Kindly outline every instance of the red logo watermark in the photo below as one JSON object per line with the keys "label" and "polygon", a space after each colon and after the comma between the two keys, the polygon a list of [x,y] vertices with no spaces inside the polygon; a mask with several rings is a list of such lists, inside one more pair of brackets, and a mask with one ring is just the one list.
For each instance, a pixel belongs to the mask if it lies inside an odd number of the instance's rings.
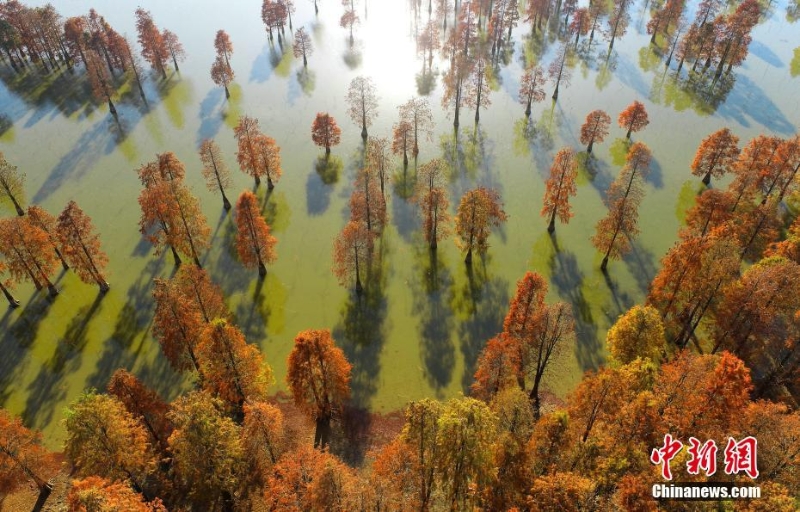
{"label": "red logo watermark", "polygon": [[[724,471],[728,476],[743,472],[753,479],[757,478],[759,474],[757,467],[757,440],[751,435],[739,441],[729,437],[724,450]],[[708,440],[703,443],[694,437],[690,437],[687,450],[690,457],[686,464],[688,474],[699,475],[701,470],[708,476],[715,474],[717,469],[717,457],[718,449],[714,440]],[[671,462],[680,452],[685,444],[666,433],[663,445],[659,448],[654,448],[651,453],[650,460],[654,465],[661,465],[661,475],[666,480],[672,480]]]}

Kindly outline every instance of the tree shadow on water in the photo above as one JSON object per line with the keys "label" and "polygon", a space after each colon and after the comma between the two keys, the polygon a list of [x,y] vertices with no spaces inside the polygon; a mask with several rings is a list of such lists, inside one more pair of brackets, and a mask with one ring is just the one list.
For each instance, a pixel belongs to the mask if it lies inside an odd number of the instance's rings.
{"label": "tree shadow on water", "polygon": [[577,259],[574,253],[559,246],[557,236],[553,233],[550,237],[554,249],[549,262],[551,273],[550,282],[555,288],[559,296],[563,298],[571,305],[575,322],[576,341],[575,354],[582,371],[597,369],[603,363],[602,348],[598,336],[598,330],[592,313],[591,306],[584,294],[582,287],[585,276],[579,267]]}
{"label": "tree shadow on water", "polygon": [[505,279],[489,275],[487,269],[491,256],[485,255],[483,257],[473,259],[473,264],[466,266],[466,281],[451,295],[451,306],[457,317],[457,332],[464,363],[464,372],[462,376],[462,388],[467,394],[473,381],[475,363],[486,342],[501,331],[504,317],[509,303],[509,284]]}
{"label": "tree shadow on water", "polygon": [[455,348],[450,334],[454,331],[455,319],[451,307],[447,300],[452,292],[453,278],[443,255],[429,249],[426,243],[416,243],[414,262],[414,275],[419,277],[410,283],[413,299],[412,313],[419,317],[418,328],[420,344],[420,354],[423,361],[426,379],[429,385],[435,389],[439,398],[442,398],[441,390],[450,385],[455,364]]}

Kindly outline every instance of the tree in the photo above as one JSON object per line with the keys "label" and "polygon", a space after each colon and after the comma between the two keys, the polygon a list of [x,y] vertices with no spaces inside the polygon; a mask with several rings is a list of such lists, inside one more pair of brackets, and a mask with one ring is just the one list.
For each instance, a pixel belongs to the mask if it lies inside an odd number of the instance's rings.
{"label": "tree", "polygon": [[168,416],[176,428],[168,440],[178,483],[192,502],[204,509],[221,500],[226,508],[232,509],[233,495],[240,487],[244,465],[244,455],[241,438],[241,429],[228,417],[223,413],[224,407],[221,401],[202,391],[194,391],[178,398],[174,403]]}
{"label": "tree", "polygon": [[566,87],[570,86],[571,76],[571,72],[570,68],[566,66],[569,50],[569,45],[563,44],[561,48],[556,55],[556,57],[549,67],[548,72],[551,82],[555,83],[555,88],[552,97],[553,100],[557,100],[559,92],[559,87],[562,83]]}
{"label": "tree", "polygon": [[385,182],[387,181],[388,153],[390,148],[388,139],[384,138],[373,138],[368,140],[366,155],[367,165],[375,169],[378,175],[382,197],[385,204]]}
{"label": "tree", "polygon": [[438,470],[440,483],[450,510],[462,510],[473,507],[466,506],[468,499],[473,493],[471,489],[483,489],[490,485],[492,472],[492,446],[496,438],[497,428],[497,418],[485,403],[471,398],[452,399],[446,403],[438,419],[436,440],[440,456]]}
{"label": "tree", "polygon": [[212,191],[219,190],[222,196],[224,209],[231,210],[231,204],[225,193],[225,189],[230,187],[231,183],[231,179],[230,172],[223,159],[219,147],[213,139],[204,139],[199,148],[199,154],[203,165],[202,174],[206,181],[207,190]]}
{"label": "tree", "polygon": [[716,80],[722,75],[724,65],[728,62],[727,71],[729,73],[734,65],[740,65],[746,58],[748,51],[748,47],[752,39],[750,32],[759,22],[761,14],[761,6],[756,0],[748,0],[740,3],[732,14],[725,17],[719,29],[721,33],[715,42],[718,46],[715,51],[719,61],[715,75]]}
{"label": "tree", "polygon": [[614,0],[614,6],[608,20],[609,26],[608,35],[610,36],[609,53],[613,47],[616,36],[621,36],[625,34],[630,18],[628,11],[630,0]]}
{"label": "tree", "polygon": [[419,152],[420,131],[425,134],[427,140],[432,140],[433,130],[434,125],[430,106],[425,99],[414,97],[398,107],[400,115],[400,123],[406,122],[413,128],[413,139],[412,154],[416,160]]}
{"label": "tree", "polygon": [[324,448],[328,444],[331,419],[340,411],[350,394],[350,378],[351,366],[341,349],[336,346],[329,330],[307,330],[299,333],[294,341],[294,347],[289,355],[286,380],[296,404],[314,418],[316,425],[314,446]]}
{"label": "tree", "polygon": [[139,176],[144,188],[138,197],[142,213],[139,224],[141,233],[146,236],[151,243],[155,245],[158,253],[166,246],[170,246],[177,266],[181,262],[178,252],[192,256],[196,265],[200,268],[199,251],[208,247],[210,232],[196,197],[192,195],[184,183],[185,169],[182,163],[171,151],[157,155],[157,161],[144,164],[139,170]]}
{"label": "tree", "polygon": [[317,146],[324,147],[326,151],[326,158],[330,153],[330,147],[340,144],[340,138],[341,130],[333,117],[326,113],[318,113],[312,125],[312,140]]}
{"label": "tree", "polygon": [[584,36],[588,34],[591,27],[591,13],[589,9],[590,8],[582,7],[575,10],[571,21],[568,26],[568,30],[570,34],[575,34],[575,39],[574,48],[577,49],[580,36]]}
{"label": "tree", "polygon": [[346,99],[348,107],[347,113],[355,124],[361,124],[361,138],[367,141],[367,129],[378,115],[378,95],[371,78],[363,76],[356,76],[350,83]]}
{"label": "tree", "polygon": [[304,26],[296,30],[293,48],[293,53],[296,59],[302,56],[304,68],[307,66],[307,57],[313,54],[314,49],[311,38],[306,32]]}
{"label": "tree", "polygon": [[274,189],[275,183],[279,180],[282,175],[280,148],[274,139],[263,134],[258,134],[254,143],[256,152],[260,159],[260,164],[263,174],[267,179],[267,187],[270,191]]}
{"label": "tree", "polygon": [[6,495],[21,487],[26,481],[33,481],[42,495],[47,496],[52,489],[52,485],[47,481],[59,471],[59,465],[53,454],[45,449],[41,443],[41,433],[27,429],[20,419],[12,415],[4,409],[0,409],[0,492]]}
{"label": "tree", "polygon": [[665,339],[664,328],[658,310],[652,307],[636,305],[618,318],[614,325],[609,329],[606,340],[609,351],[616,360],[623,364],[627,364],[640,357],[649,359],[655,362],[660,361],[665,347]]}
{"label": "tree", "polygon": [[487,74],[487,62],[483,56],[478,56],[475,60],[472,67],[472,73],[465,92],[465,103],[470,107],[475,108],[475,122],[478,123],[480,116],[480,109],[482,105],[486,107],[491,104],[490,97],[491,90],[489,86]]}
{"label": "tree", "polygon": [[343,0],[343,5],[345,8],[345,12],[340,19],[340,26],[343,28],[349,28],[349,42],[351,47],[353,46],[354,42],[353,30],[355,25],[359,24],[360,20],[355,11],[354,0]]}
{"label": "tree", "polygon": [[284,450],[283,444],[284,428],[283,414],[277,407],[266,402],[260,401],[255,401],[244,404],[244,420],[242,428],[242,442],[245,455],[261,479],[268,474],[269,470],[278,460]]}
{"label": "tree", "polygon": [[587,153],[592,153],[593,144],[596,142],[602,143],[609,132],[609,128],[611,121],[610,117],[604,110],[594,110],[588,114],[584,123],[581,128],[580,140],[581,144],[588,144]]}
{"label": "tree", "polygon": [[540,213],[541,216],[550,218],[548,232],[552,233],[555,229],[555,221],[557,214],[560,222],[567,223],[573,215],[569,201],[569,196],[575,196],[577,192],[576,184],[577,172],[577,164],[574,151],[570,148],[562,148],[556,155],[550,171],[550,176],[547,181],[543,207]]}
{"label": "tree", "polygon": [[221,289],[211,281],[208,273],[198,267],[181,267],[172,279],[180,292],[189,299],[192,306],[201,316],[205,324],[216,318],[230,319],[230,314],[225,305]]}
{"label": "tree", "polygon": [[264,169],[262,160],[258,148],[257,142],[258,138],[261,134],[259,126],[258,120],[245,115],[241,117],[237,125],[234,129],[234,135],[238,142],[237,160],[241,170],[254,178],[256,187],[260,186],[260,176],[264,175]]}
{"label": "tree", "polygon": [[266,276],[267,269],[265,263],[273,263],[276,257],[274,247],[277,241],[275,237],[270,234],[270,229],[259,210],[258,200],[252,192],[244,190],[237,201],[236,216],[237,233],[236,244],[239,257],[243,264],[248,268],[257,267],[261,277]]}
{"label": "tree", "polygon": [[596,484],[590,479],[568,472],[557,472],[550,475],[541,476],[534,481],[530,490],[529,504],[531,512],[544,512],[552,510],[560,510],[564,512],[578,512],[584,510],[591,509],[593,505]]}
{"label": "tree", "polygon": [[524,377],[518,344],[519,342],[507,333],[503,332],[489,340],[478,358],[471,388],[472,395],[484,401],[490,401],[499,392],[509,387],[519,388],[518,381]]}
{"label": "tree", "polygon": [[165,69],[167,59],[169,55],[169,49],[164,40],[163,34],[159,31],[152,18],[151,13],[140,7],[135,11],[136,19],[136,24],[138,35],[138,40],[142,49],[142,57],[157,71],[161,74],[163,79],[167,78]]}
{"label": "tree", "polygon": [[[404,169],[408,167],[408,148],[410,141],[413,137],[413,126],[408,121],[400,121],[393,126],[392,152],[397,155],[402,153]],[[412,142],[412,148],[416,143]]]}
{"label": "tree", "polygon": [[262,4],[262,19],[269,34],[270,41],[273,39],[273,28],[277,30],[279,42],[281,41],[281,34],[287,18],[288,16],[288,10],[285,2],[280,0],[264,0]]}
{"label": "tree", "polygon": [[473,248],[481,254],[484,254],[488,248],[488,238],[493,227],[499,227],[508,217],[503,210],[500,198],[496,191],[480,187],[466,192],[459,203],[456,219],[456,233],[458,237],[457,243],[461,249],[468,251],[465,259],[466,265],[471,265]]}
{"label": "tree", "polygon": [[25,174],[18,171],[17,167],[8,163],[1,151],[0,154],[0,192],[1,190],[0,199],[4,201],[10,201],[14,207],[19,217],[24,215],[25,213],[20,204],[19,198],[24,194],[24,188]]}
{"label": "tree", "polygon": [[47,233],[52,247],[57,257],[61,261],[62,267],[65,271],[69,269],[69,265],[62,255],[56,234],[57,226],[57,221],[56,217],[37,205],[32,205],[27,208],[28,219],[31,224]]}
{"label": "tree", "polygon": [[643,196],[642,184],[643,178],[648,173],[651,155],[647,146],[641,142],[632,144],[626,157],[626,163],[617,179],[610,185],[606,199],[609,210],[607,215],[596,224],[596,233],[591,240],[593,245],[605,254],[600,268],[605,271],[610,257],[618,258],[625,254],[630,248],[630,242],[638,233],[638,207]]}
{"label": "tree", "polygon": [[350,200],[351,221],[365,223],[368,230],[377,236],[382,232],[387,220],[386,205],[379,188],[378,181],[374,175],[376,171],[367,164],[359,170],[357,174]]}
{"label": "tree", "polygon": [[109,291],[109,285],[104,276],[104,270],[108,260],[107,255],[102,251],[100,241],[89,216],[84,213],[74,201],[70,201],[58,217],[57,234],[60,244],[64,251],[64,256],[72,268],[83,282],[88,283],[94,282],[99,286],[102,293]]}
{"label": "tree", "polygon": [[156,305],[153,323],[154,336],[160,343],[162,351],[173,368],[179,371],[191,369],[201,372],[200,365],[196,355],[196,343],[203,326],[203,320],[200,312],[193,308],[191,299],[183,294],[172,281],[156,279],[153,293]]}
{"label": "tree", "polygon": [[543,101],[546,95],[542,86],[545,81],[543,69],[539,66],[529,66],[522,76],[520,80],[519,101],[526,105],[525,115],[529,117],[531,114],[531,108],[532,102],[538,102]]}
{"label": "tree", "polygon": [[170,31],[165,29],[162,33],[162,40],[172,59],[176,72],[179,72],[178,61],[181,61],[185,60],[186,54],[182,45],[175,34]]}
{"label": "tree", "polygon": [[230,59],[234,51],[234,48],[229,36],[224,30],[218,30],[215,36],[214,43],[215,50],[218,56],[222,56],[225,63],[230,68]]}
{"label": "tree", "polygon": [[33,282],[37,290],[41,290],[43,283],[48,287],[49,295],[54,298],[59,292],[49,278],[56,272],[57,262],[56,255],[51,249],[50,241],[47,233],[19,216],[14,218],[0,219],[0,253],[5,257],[10,274],[16,281],[29,280]]}
{"label": "tree", "polygon": [[104,101],[108,103],[110,113],[116,116],[117,112],[112,99],[115,94],[111,74],[102,61],[100,55],[93,50],[86,51],[86,69],[93,95],[98,101]]}
{"label": "tree", "polygon": [[67,496],[67,512],[101,511],[124,510],[128,512],[166,512],[166,509],[158,498],[151,502],[144,502],[142,496],[133,490],[126,483],[112,482],[107,479],[96,476],[89,476],[79,480],[73,480]]}
{"label": "tree", "polygon": [[206,325],[200,336],[197,347],[197,354],[202,370],[204,388],[232,406],[235,418],[241,419],[243,412],[243,406],[246,400],[262,400],[266,398],[267,389],[273,380],[271,368],[264,362],[262,354],[257,347],[246,343],[244,336],[239,329],[224,319],[218,317]]}
{"label": "tree", "polygon": [[434,159],[420,167],[418,172],[415,198],[421,210],[423,221],[423,233],[431,250],[437,250],[438,241],[449,235],[449,224],[451,220],[448,210],[449,204],[445,184],[446,163],[440,159]]}
{"label": "tree", "polygon": [[9,307],[14,308],[18,307],[20,303],[11,293],[9,289],[13,289],[13,281],[10,279],[6,280],[2,280],[3,275],[8,271],[8,267],[4,262],[0,261],[0,293],[1,291],[9,303]]}
{"label": "tree", "polygon": [[637,132],[639,131],[649,124],[648,116],[643,104],[638,101],[635,101],[621,112],[618,118],[618,123],[620,127],[628,129],[627,130],[626,138],[630,139],[632,132]]}
{"label": "tree", "polygon": [[154,459],[145,428],[116,398],[89,391],[80,396],[66,411],[65,423],[66,437],[64,451],[67,458],[73,465],[80,476],[97,476],[113,480],[128,480],[138,493],[144,490],[149,475],[154,469]]}
{"label": "tree", "polygon": [[233,70],[226,60],[218,55],[212,65],[210,72],[211,79],[215,84],[224,87],[226,98],[230,98],[230,93],[228,87],[233,80],[235,75]]}
{"label": "tree", "polygon": [[703,176],[703,184],[709,185],[712,176],[720,178],[732,170],[734,164],[739,156],[738,137],[732,134],[728,128],[724,128],[711,134],[702,141],[696,153],[691,165],[692,174],[696,176]]}
{"label": "tree", "polygon": [[142,100],[146,103],[147,101],[142,84],[141,77],[142,73],[141,68],[141,63],[138,57],[134,55],[131,48],[132,44],[127,37],[122,39],[120,44],[124,62],[129,66],[134,75],[134,78]]}
{"label": "tree", "polygon": [[159,448],[162,454],[166,454],[168,438],[173,428],[167,417],[168,405],[159,397],[157,393],[140,382],[135,376],[121,368],[115,371],[110,380],[107,387],[108,393],[118,399],[129,413],[139,420],[149,434],[151,446]]}

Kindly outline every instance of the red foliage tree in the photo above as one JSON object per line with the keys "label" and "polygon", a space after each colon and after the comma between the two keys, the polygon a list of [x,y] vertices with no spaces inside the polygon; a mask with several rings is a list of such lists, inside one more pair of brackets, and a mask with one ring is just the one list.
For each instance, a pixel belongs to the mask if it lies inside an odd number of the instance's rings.
{"label": "red foliage tree", "polygon": [[295,33],[295,37],[293,47],[293,53],[296,58],[302,57],[304,67],[307,67],[307,57],[313,54],[314,49],[311,38],[306,32],[304,27],[300,27]]}
{"label": "red foliage tree", "polygon": [[477,361],[474,377],[474,382],[471,387],[472,395],[486,401],[490,400],[499,392],[507,387],[518,386],[518,380],[524,379],[518,341],[505,332],[490,339],[482,351]]}
{"label": "red foliage tree", "polygon": [[692,174],[696,176],[703,176],[703,184],[709,185],[712,176],[719,178],[730,172],[739,154],[738,137],[732,134],[728,128],[724,128],[711,134],[702,141],[691,164]]}
{"label": "red foliage tree", "polygon": [[340,143],[341,130],[333,117],[326,113],[318,113],[312,125],[312,140],[317,145],[326,149],[326,156],[330,154],[330,148]]}
{"label": "red foliage tree", "polygon": [[234,72],[229,63],[222,57],[218,55],[214,62],[212,64],[210,71],[210,75],[214,84],[224,87],[226,98],[230,98],[230,93],[228,87],[233,80],[235,76]]}
{"label": "red foliage tree", "polygon": [[46,450],[41,443],[41,434],[25,427],[20,419],[13,416],[4,409],[0,409],[0,492],[6,495],[21,487],[26,481],[32,481],[40,491],[40,499],[50,494],[53,486],[47,481],[59,471],[59,465],[53,454]]}
{"label": "red foliage tree", "polygon": [[43,287],[43,282],[48,288],[50,297],[57,296],[58,291],[49,278],[55,273],[58,261],[52,249],[47,233],[33,225],[26,219],[19,217],[5,219],[0,219],[0,252],[5,258],[11,275],[16,281],[29,280],[33,282],[38,291]]}
{"label": "red foliage tree", "polygon": [[392,152],[397,155],[402,153],[404,168],[408,167],[408,149],[409,145],[415,146],[417,144],[413,139],[413,126],[407,121],[401,121],[393,126]]}
{"label": "red foliage tree", "polygon": [[546,185],[546,189],[543,202],[543,207],[539,215],[549,218],[548,232],[552,233],[555,229],[556,215],[562,223],[567,223],[573,215],[569,201],[569,196],[575,196],[577,192],[576,184],[577,172],[577,164],[574,151],[570,148],[562,148],[555,156]]}
{"label": "red foliage tree", "polygon": [[378,235],[382,232],[387,220],[386,206],[381,193],[375,170],[367,164],[358,173],[354,185],[354,189],[350,199],[351,221],[362,222],[366,224],[368,230]]}
{"label": "red foliage tree", "polygon": [[275,237],[270,234],[270,229],[259,210],[258,200],[252,192],[244,190],[237,201],[236,216],[237,234],[236,245],[240,260],[248,268],[257,267],[261,277],[266,276],[267,271],[265,263],[273,263],[276,257],[274,247],[277,241]]}
{"label": "red foliage tree", "polygon": [[140,7],[135,11],[136,19],[136,25],[138,33],[138,40],[142,49],[142,57],[156,70],[161,74],[163,79],[167,79],[166,72],[166,62],[169,55],[169,50],[164,40],[163,35],[158,29],[154,22],[151,13]]}
{"label": "red foliage tree", "polygon": [[363,292],[363,288],[361,276],[363,271],[371,264],[374,234],[367,228],[366,223],[351,220],[344,228],[334,242],[333,253],[333,270],[341,285],[345,286],[355,278],[355,291],[359,296]]}
{"label": "red foliage tree", "polygon": [[638,101],[635,101],[621,112],[618,118],[618,123],[620,127],[627,129],[626,138],[630,139],[632,132],[637,132],[639,131],[649,124],[648,116],[643,104]]}
{"label": "red foliage tree", "polygon": [[245,115],[241,117],[237,125],[234,129],[234,135],[238,142],[237,160],[241,170],[254,178],[256,187],[260,186],[260,176],[264,175],[264,170],[257,142],[260,135],[262,135],[259,128],[258,120]]}
{"label": "red foliage tree", "polygon": [[178,61],[182,61],[185,60],[186,54],[182,44],[180,42],[175,34],[170,31],[165,29],[162,33],[162,39],[167,50],[172,59],[176,72],[179,71]]}
{"label": "red foliage tree", "polygon": [[588,114],[584,123],[581,128],[580,141],[583,144],[587,144],[587,153],[592,153],[593,145],[596,141],[602,143],[608,134],[611,121],[610,117],[604,110],[594,110]]}
{"label": "red foliage tree", "polygon": [[231,204],[225,193],[225,189],[231,186],[231,179],[230,172],[225,163],[222,157],[220,149],[214,140],[210,139],[205,139],[201,144],[199,150],[200,158],[203,164],[202,174],[206,181],[206,186],[209,191],[214,191],[219,190],[222,197],[225,210],[231,210]]}
{"label": "red foliage tree", "polygon": [[114,396],[124,405],[126,410],[141,422],[150,436],[152,446],[160,448],[162,454],[166,454],[168,439],[173,427],[167,417],[168,405],[152,390],[139,381],[134,375],[121,368],[114,372],[107,386],[108,393]]}
{"label": "red foliage tree", "polygon": [[57,225],[57,221],[56,217],[37,205],[32,205],[27,208],[28,219],[33,225],[41,229],[47,233],[55,253],[61,262],[63,270],[68,270],[69,266],[60,249],[58,239],[56,235]]}

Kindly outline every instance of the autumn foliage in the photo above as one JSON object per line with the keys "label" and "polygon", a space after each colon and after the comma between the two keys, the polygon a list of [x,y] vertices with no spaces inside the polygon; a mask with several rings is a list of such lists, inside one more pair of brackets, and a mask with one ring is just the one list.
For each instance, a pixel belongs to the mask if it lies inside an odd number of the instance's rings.
{"label": "autumn foliage", "polygon": [[276,238],[270,234],[270,229],[260,212],[258,200],[252,192],[244,190],[237,201],[236,214],[237,234],[236,243],[237,251],[240,259],[245,266],[249,268],[257,267],[261,277],[265,276],[267,271],[265,264],[274,262],[276,256],[274,247],[277,242]]}
{"label": "autumn foliage", "polygon": [[593,145],[596,142],[603,142],[608,134],[611,120],[608,114],[602,110],[594,110],[588,114],[584,123],[581,128],[580,138],[580,142],[587,145],[587,153],[592,153]]}
{"label": "autumn foliage", "polygon": [[495,191],[481,187],[466,192],[461,200],[457,211],[455,232],[458,237],[457,243],[462,250],[466,250],[465,263],[471,264],[473,250],[477,250],[480,254],[484,254],[488,248],[488,238],[492,229],[500,226],[507,218],[502,206],[499,195]]}
{"label": "autumn foliage", "polygon": [[577,164],[574,151],[570,148],[562,148],[555,156],[550,172],[550,176],[547,181],[543,207],[540,213],[543,217],[549,218],[548,232],[552,233],[555,229],[555,222],[557,215],[561,222],[567,223],[573,215],[569,201],[569,196],[575,196],[577,192],[576,184],[577,172]]}
{"label": "autumn foliage", "polygon": [[317,146],[324,147],[326,151],[326,155],[329,155],[331,147],[339,144],[340,140],[341,130],[333,117],[326,113],[318,113],[312,125],[312,140]]}
{"label": "autumn foliage", "polygon": [[336,346],[329,330],[307,330],[299,333],[295,339],[293,349],[289,356],[286,380],[296,404],[304,409],[316,422],[315,446],[327,446],[331,419],[341,411],[350,394],[350,376],[351,366],[341,349]]}
{"label": "autumn foliage", "polygon": [[691,165],[692,173],[697,176],[703,176],[703,183],[708,185],[712,177],[720,178],[730,172],[739,154],[738,139],[727,127],[713,133],[704,139],[697,151]]}
{"label": "autumn foliage", "polygon": [[619,126],[627,130],[626,138],[630,139],[632,132],[637,132],[641,130],[649,124],[648,116],[644,106],[641,102],[635,101],[619,114],[618,121]]}

